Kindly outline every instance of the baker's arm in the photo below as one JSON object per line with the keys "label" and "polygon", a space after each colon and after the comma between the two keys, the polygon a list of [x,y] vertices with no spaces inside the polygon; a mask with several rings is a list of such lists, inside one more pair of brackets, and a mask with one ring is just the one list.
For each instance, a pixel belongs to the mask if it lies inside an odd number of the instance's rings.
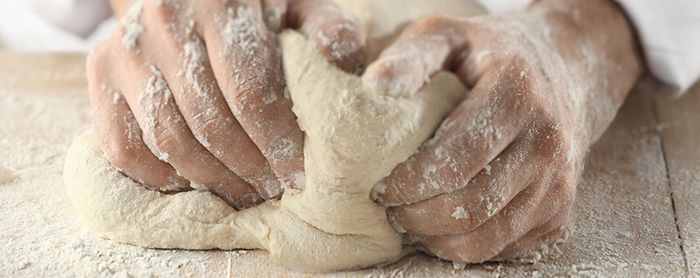
{"label": "baker's arm", "polygon": [[[671,96],[678,96],[682,94],[700,79],[700,1],[688,0],[659,1],[654,0],[615,0],[624,10],[634,27],[644,54],[650,75],[642,81],[644,85],[652,85],[652,87],[642,86],[657,94]],[[493,13],[498,13],[522,9],[528,6],[532,0],[476,0]]]}

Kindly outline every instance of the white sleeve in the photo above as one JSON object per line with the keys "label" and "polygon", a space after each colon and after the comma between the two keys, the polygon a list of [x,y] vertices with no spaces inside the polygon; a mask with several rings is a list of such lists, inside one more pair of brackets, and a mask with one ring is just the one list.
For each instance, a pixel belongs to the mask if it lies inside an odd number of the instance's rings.
{"label": "white sleeve", "polygon": [[[667,1],[653,0],[616,0],[625,11],[634,25],[648,65],[652,74],[666,86],[655,86],[657,93],[675,96],[680,95],[700,79],[700,0],[671,0]],[[506,12],[525,8],[533,1],[529,0],[476,0],[489,11],[495,13]]]}
{"label": "white sleeve", "polygon": [[102,24],[112,15],[107,0],[31,0],[27,1],[7,0],[0,0],[0,43],[5,48],[22,50],[39,51],[86,51],[93,47],[106,36],[113,27],[113,22]]}
{"label": "white sleeve", "polygon": [[672,0],[668,1],[650,0],[616,0],[623,7],[634,24],[651,72],[661,81],[673,87],[667,94],[680,95],[692,86],[700,77],[700,0]]}

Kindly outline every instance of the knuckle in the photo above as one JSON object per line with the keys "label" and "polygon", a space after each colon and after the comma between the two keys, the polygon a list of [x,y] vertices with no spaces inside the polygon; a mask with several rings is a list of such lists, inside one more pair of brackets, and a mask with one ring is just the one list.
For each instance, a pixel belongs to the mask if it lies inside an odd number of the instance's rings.
{"label": "knuckle", "polygon": [[238,99],[244,98],[250,95],[255,95],[259,92],[263,91],[265,87],[265,78],[258,76],[253,76],[243,80],[237,84],[234,96],[237,100]]}
{"label": "knuckle", "polygon": [[450,17],[446,16],[441,16],[430,16],[420,20],[416,22],[413,26],[412,30],[420,32],[428,31],[443,28],[454,24],[454,19]]}
{"label": "knuckle", "polygon": [[144,1],[144,13],[148,18],[154,19],[163,24],[166,25],[171,23],[174,16],[174,12],[171,5],[166,2],[168,1],[160,1],[153,0],[149,1]]}
{"label": "knuckle", "polygon": [[147,18],[145,23],[153,26],[148,26],[156,31],[151,34],[157,34],[158,38],[158,44],[166,46],[160,49],[178,49],[182,47],[181,39],[184,37],[180,34],[183,33],[178,23],[176,7],[174,5],[167,3],[169,1],[147,1],[144,5],[144,18]]}
{"label": "knuckle", "polygon": [[501,65],[503,80],[510,80],[510,82],[504,82],[502,84],[507,87],[502,91],[513,95],[529,104],[538,103],[538,98],[539,94],[536,94],[534,87],[534,83],[537,73],[534,67],[529,64],[526,58],[516,55],[509,58],[509,60]]}
{"label": "knuckle", "polygon": [[552,115],[542,115],[538,117],[544,124],[539,128],[535,128],[532,135],[534,143],[535,154],[544,161],[556,162],[556,165],[564,166],[569,164],[576,154],[574,144],[573,135],[570,129],[563,123],[558,122]]}
{"label": "knuckle", "polygon": [[198,117],[194,117],[198,120],[192,125],[192,130],[194,134],[208,134],[217,133],[217,131],[223,129],[231,120],[223,115],[217,113],[213,115],[205,112]]}
{"label": "knuckle", "polygon": [[390,61],[382,61],[373,64],[368,68],[366,76],[374,80],[386,80],[393,79],[395,74],[394,68]]}
{"label": "knuckle", "polygon": [[512,114],[532,116],[533,113],[538,113],[544,111],[544,103],[541,98],[534,85],[536,77],[534,75],[532,68],[519,58],[502,59],[494,62],[495,72],[494,77],[489,83],[494,84],[486,91],[496,99],[495,105],[507,111],[512,111]]}
{"label": "knuckle", "polygon": [[534,144],[536,149],[535,154],[545,161],[549,160],[550,161],[554,159],[562,150],[564,148],[563,143],[561,136],[562,134],[556,130],[555,130],[550,127],[546,127],[536,131],[537,138],[535,138],[536,143]]}
{"label": "knuckle", "polygon": [[567,179],[565,181],[557,183],[554,187],[554,191],[555,197],[560,206],[567,209],[571,207],[575,199],[576,192],[575,187],[575,182]]}
{"label": "knuckle", "polygon": [[469,213],[470,217],[468,220],[463,222],[463,229],[466,231],[472,231],[476,229],[488,221],[492,217],[496,214],[498,210],[496,205],[491,202],[491,198],[486,198],[479,203],[478,208],[473,210]]}

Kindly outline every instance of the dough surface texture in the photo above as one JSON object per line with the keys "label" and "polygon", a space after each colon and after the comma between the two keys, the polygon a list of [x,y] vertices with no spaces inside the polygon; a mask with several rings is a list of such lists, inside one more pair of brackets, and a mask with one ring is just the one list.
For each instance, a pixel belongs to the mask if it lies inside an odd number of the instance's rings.
{"label": "dough surface texture", "polygon": [[[67,154],[64,172],[66,191],[83,226],[98,236],[118,242],[152,248],[207,249],[266,249],[273,261],[297,270],[308,271],[327,271],[363,267],[396,260],[402,255],[402,238],[389,226],[384,209],[369,198],[374,185],[417,150],[421,143],[428,139],[443,119],[463,97],[466,91],[457,78],[447,73],[439,73],[421,90],[410,96],[391,96],[364,86],[360,78],[343,72],[328,64],[305,37],[293,31],[287,31],[280,37],[288,86],[299,124],[306,134],[304,147],[306,179],[304,189],[286,191],[280,201],[270,201],[250,209],[237,212],[217,197],[207,192],[192,191],[169,195],[149,190],[121,174],[104,159],[92,132],[87,132],[75,139]],[[366,4],[374,1],[340,1],[342,6]]]}

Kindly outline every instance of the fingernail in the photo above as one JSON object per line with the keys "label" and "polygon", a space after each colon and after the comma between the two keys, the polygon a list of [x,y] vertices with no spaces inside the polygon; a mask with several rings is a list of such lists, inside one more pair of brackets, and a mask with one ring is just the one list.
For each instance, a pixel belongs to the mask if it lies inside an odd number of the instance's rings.
{"label": "fingernail", "polygon": [[260,196],[258,193],[249,193],[240,198],[234,202],[234,207],[239,210],[246,209],[254,206],[264,201]]}

